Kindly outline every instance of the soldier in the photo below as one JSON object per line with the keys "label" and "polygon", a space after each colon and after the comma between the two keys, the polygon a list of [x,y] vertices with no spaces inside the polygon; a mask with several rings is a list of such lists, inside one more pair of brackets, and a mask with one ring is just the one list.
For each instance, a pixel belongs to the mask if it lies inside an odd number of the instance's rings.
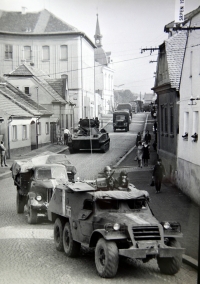
{"label": "soldier", "polygon": [[115,186],[116,188],[117,183],[116,179],[113,177],[114,171],[113,173],[110,167],[111,166],[106,166],[104,169],[104,173],[106,180],[108,190],[114,190]]}

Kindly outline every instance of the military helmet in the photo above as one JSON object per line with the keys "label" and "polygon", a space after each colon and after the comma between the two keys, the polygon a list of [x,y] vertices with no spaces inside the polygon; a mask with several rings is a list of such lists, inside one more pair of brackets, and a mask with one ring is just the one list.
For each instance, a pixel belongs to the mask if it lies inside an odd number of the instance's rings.
{"label": "military helmet", "polygon": [[111,170],[110,166],[106,166],[104,169],[104,172],[111,171]]}

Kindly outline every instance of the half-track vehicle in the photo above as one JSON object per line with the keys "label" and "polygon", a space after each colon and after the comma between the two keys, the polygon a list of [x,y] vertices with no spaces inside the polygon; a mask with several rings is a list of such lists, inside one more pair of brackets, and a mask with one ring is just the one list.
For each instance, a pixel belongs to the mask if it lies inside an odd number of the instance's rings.
{"label": "half-track vehicle", "polygon": [[96,269],[100,277],[109,278],[114,277],[117,272],[119,264],[119,258],[124,257],[132,259],[139,259],[146,262],[156,257],[161,272],[167,274],[174,274],[178,272],[181,266],[183,249],[181,247],[177,239],[182,237],[181,228],[180,224],[174,221],[170,222],[159,222],[153,214],[149,206],[149,196],[147,191],[137,189],[130,183],[128,188],[123,190],[105,190],[106,186],[105,179],[101,178],[89,183],[87,182],[78,182],[59,185],[56,187],[48,207],[48,219],[54,222],[54,240],[55,246],[58,251],[64,251],[68,257],[78,257],[81,246],[95,249],[95,259]]}
{"label": "half-track vehicle", "polygon": [[129,111],[127,110],[117,110],[119,111],[114,111],[113,114],[113,131],[116,132],[116,129],[120,129],[120,130],[124,129],[126,132],[129,131],[129,125],[131,121],[130,118]]}
{"label": "half-track vehicle", "polygon": [[103,129],[99,130],[94,119],[82,119],[79,126],[78,130],[76,133],[72,134],[68,142],[69,149],[70,153],[74,153],[80,150],[99,150],[103,152],[104,153],[109,150],[110,144],[110,139],[109,134],[105,131],[107,130]]}
{"label": "half-track vehicle", "polygon": [[17,213],[24,213],[25,210],[27,214],[28,223],[33,224],[37,223],[38,214],[47,215],[47,211],[48,205],[54,190],[57,184],[61,183],[65,183],[69,181],[73,182],[76,173],[76,169],[66,158],[67,156],[63,154],[55,154],[51,152],[46,152],[46,155],[39,155],[32,158],[19,160],[15,160],[11,168],[12,172],[12,176],[17,189],[16,203],[17,209]]}

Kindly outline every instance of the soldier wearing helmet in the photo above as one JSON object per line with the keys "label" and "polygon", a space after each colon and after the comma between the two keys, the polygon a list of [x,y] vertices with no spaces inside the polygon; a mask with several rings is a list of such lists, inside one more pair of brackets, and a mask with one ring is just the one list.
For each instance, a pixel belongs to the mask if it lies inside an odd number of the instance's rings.
{"label": "soldier wearing helmet", "polygon": [[113,173],[110,167],[111,166],[106,166],[104,169],[104,173],[106,180],[108,190],[113,190],[116,186],[116,181],[114,177],[113,178],[114,171]]}

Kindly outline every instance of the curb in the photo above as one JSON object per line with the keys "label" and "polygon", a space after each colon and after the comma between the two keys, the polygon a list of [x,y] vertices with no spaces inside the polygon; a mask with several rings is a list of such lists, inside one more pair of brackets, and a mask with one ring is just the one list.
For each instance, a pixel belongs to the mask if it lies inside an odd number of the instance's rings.
{"label": "curb", "polygon": [[182,262],[188,265],[197,270],[198,270],[198,261],[189,256],[188,256],[184,254],[182,258]]}

